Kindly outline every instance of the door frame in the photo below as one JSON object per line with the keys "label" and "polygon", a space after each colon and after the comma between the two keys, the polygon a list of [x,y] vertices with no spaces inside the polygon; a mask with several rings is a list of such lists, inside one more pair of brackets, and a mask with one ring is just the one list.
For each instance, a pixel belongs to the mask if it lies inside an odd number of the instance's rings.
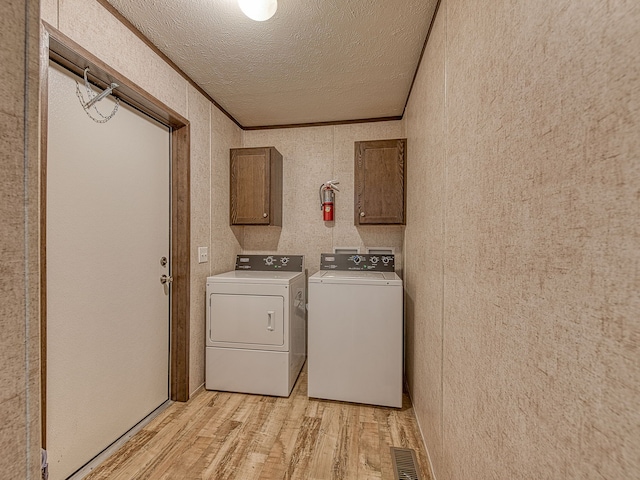
{"label": "door frame", "polygon": [[171,269],[173,280],[170,290],[170,367],[169,395],[171,400],[186,402],[189,398],[190,283],[190,124],[188,120],[82,47],[54,27],[43,21],[41,29],[40,58],[40,118],[41,124],[40,147],[40,272],[41,338],[41,396],[42,446],[46,447],[46,355],[47,351],[46,219],[48,93],[48,76],[49,60],[54,61],[82,78],[85,67],[90,67],[88,78],[90,82],[102,89],[114,82],[120,85],[114,95],[133,107],[170,128],[171,160],[171,218],[170,222],[171,238]]}

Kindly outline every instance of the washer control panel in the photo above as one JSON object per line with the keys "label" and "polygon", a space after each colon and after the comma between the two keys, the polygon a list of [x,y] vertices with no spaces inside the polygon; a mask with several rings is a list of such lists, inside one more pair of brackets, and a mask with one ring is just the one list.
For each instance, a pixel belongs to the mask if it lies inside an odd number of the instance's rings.
{"label": "washer control panel", "polygon": [[366,271],[395,272],[394,255],[388,254],[383,255],[377,254],[321,254],[321,259],[320,270]]}
{"label": "washer control panel", "polygon": [[237,255],[236,260],[235,270],[271,271],[279,271],[300,272],[304,271],[304,255]]}

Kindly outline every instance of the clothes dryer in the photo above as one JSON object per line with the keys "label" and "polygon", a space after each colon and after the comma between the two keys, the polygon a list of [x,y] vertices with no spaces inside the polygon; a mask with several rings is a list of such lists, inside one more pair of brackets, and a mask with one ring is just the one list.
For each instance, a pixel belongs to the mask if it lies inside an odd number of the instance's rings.
{"label": "clothes dryer", "polygon": [[235,271],[208,277],[206,289],[207,295],[205,389],[279,396],[289,396],[306,357],[306,325],[305,321],[306,301],[304,256],[264,255],[237,255]]}
{"label": "clothes dryer", "polygon": [[394,255],[383,255],[321,254],[321,270],[309,278],[308,396],[318,398],[395,407],[402,407],[403,349],[403,292],[402,281],[394,271]]}

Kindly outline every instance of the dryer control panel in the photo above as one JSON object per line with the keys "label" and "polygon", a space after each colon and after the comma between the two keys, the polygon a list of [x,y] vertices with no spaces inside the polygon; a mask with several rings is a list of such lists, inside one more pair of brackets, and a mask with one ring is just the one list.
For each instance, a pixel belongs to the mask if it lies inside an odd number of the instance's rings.
{"label": "dryer control panel", "polygon": [[388,254],[381,255],[379,254],[321,254],[321,259],[320,270],[364,271],[395,272],[394,255]]}
{"label": "dryer control panel", "polygon": [[237,255],[236,261],[235,270],[272,271],[304,272],[304,255]]}

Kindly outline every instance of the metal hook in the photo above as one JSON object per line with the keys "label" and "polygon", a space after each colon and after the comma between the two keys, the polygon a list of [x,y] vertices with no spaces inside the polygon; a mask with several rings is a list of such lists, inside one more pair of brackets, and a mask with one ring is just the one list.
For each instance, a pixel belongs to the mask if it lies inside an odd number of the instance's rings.
{"label": "metal hook", "polygon": [[[111,94],[113,90],[119,86],[117,83],[111,83],[109,87],[102,92],[85,103],[85,108],[89,108],[110,94]],[[90,86],[87,78],[87,72],[90,70],[88,66],[84,71],[85,85]]]}

